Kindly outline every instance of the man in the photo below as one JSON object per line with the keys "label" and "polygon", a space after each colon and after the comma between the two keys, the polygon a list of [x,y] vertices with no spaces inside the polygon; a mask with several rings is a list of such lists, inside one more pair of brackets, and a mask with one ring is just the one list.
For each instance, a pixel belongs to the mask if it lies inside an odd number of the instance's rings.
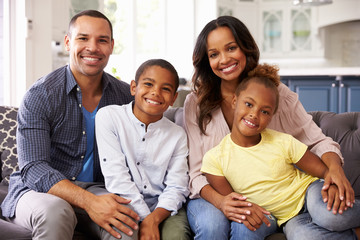
{"label": "man", "polygon": [[133,233],[138,227],[136,223],[139,219],[138,215],[127,206],[130,201],[108,192],[104,189],[103,178],[100,169],[94,133],[94,118],[97,110],[104,106],[114,104],[126,104],[133,100],[130,92],[129,85],[116,79],[103,71],[113,50],[114,43],[111,22],[99,11],[88,10],[75,15],[70,22],[68,32],[64,40],[65,46],[70,55],[70,64],[54,71],[40,79],[28,90],[19,109],[18,116],[17,145],[20,170],[12,175],[10,179],[9,192],[2,205],[3,214],[10,221],[32,230],[33,239],[72,239],[75,226],[85,228],[87,232],[102,239],[120,238],[120,231],[128,235],[122,234],[121,238],[125,239]]}

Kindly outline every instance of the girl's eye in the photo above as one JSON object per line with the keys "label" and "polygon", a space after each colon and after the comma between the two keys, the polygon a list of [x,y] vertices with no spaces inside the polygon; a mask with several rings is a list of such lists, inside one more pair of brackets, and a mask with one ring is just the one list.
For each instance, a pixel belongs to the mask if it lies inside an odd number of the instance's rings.
{"label": "girl's eye", "polygon": [[248,107],[252,107],[252,104],[248,102],[245,102],[245,105]]}

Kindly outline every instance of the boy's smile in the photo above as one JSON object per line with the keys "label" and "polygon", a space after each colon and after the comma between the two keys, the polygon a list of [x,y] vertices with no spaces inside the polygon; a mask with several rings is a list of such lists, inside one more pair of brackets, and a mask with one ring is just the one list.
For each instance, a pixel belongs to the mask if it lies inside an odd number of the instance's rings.
{"label": "boy's smile", "polygon": [[175,80],[175,76],[171,72],[166,69],[156,65],[147,68],[141,75],[136,85],[135,81],[131,81],[131,93],[135,98],[135,103],[133,109],[133,113],[139,120],[147,125],[150,123],[155,122],[161,119],[163,115],[163,113],[167,110],[169,106],[172,106],[177,97]]}

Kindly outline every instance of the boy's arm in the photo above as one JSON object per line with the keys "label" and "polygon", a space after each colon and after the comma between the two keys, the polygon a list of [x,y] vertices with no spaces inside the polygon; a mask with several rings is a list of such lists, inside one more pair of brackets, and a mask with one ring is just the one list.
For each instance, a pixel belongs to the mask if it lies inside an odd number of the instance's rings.
{"label": "boy's arm", "polygon": [[326,166],[317,155],[313,154],[310,150],[306,150],[305,154],[302,157],[296,164],[297,166],[307,173],[315,177],[321,178],[325,178],[328,172],[328,168]]}
{"label": "boy's arm", "polygon": [[145,239],[156,239],[160,240],[160,235],[159,226],[164,220],[170,216],[171,212],[163,208],[157,208],[143,220],[140,225],[139,236],[140,240]]}

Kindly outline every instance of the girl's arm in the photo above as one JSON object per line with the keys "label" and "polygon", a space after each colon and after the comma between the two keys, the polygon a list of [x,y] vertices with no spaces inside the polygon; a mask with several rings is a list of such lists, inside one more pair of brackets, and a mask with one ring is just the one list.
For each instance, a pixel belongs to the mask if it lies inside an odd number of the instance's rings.
{"label": "girl's arm", "polygon": [[[250,230],[254,231],[260,227],[264,223],[269,226],[270,224],[269,220],[265,216],[264,214],[268,215],[271,213],[256,204],[245,202],[246,199],[247,198],[233,191],[233,189],[230,184],[224,176],[218,176],[206,173],[205,174],[206,178],[210,184],[204,187],[201,192],[205,191],[209,191],[211,189],[218,194],[222,195],[219,199],[219,208],[229,220],[238,222],[242,223]],[[236,207],[237,210],[241,210],[245,215],[239,216],[234,214],[233,207]]]}
{"label": "girl's arm", "polygon": [[315,177],[322,178],[324,179],[328,173],[328,169],[321,159],[316,155],[311,152],[312,151],[307,150],[303,156],[296,164],[297,166],[307,173]]}

